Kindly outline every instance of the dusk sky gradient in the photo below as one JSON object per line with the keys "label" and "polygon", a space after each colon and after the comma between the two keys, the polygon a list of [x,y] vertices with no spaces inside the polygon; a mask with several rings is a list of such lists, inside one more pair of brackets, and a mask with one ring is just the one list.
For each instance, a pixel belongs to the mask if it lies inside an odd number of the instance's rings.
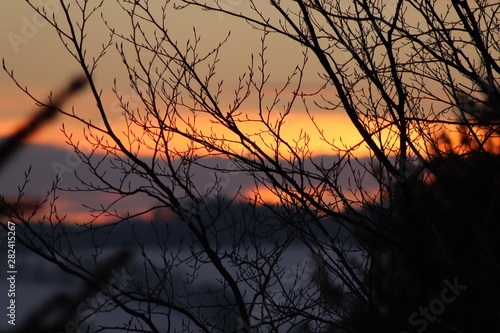
{"label": "dusk sky gradient", "polygon": [[[24,1],[0,2],[0,56],[9,70],[13,70],[16,78],[21,86],[26,86],[36,98],[46,102],[51,91],[55,94],[74,77],[83,73],[78,63],[66,51],[53,28],[42,20]],[[218,79],[224,80],[227,103],[221,106],[227,107],[237,86],[238,79],[249,67],[252,52],[257,56],[261,43],[261,33],[251,29],[248,25],[214,13],[190,10],[182,12],[184,16],[170,16],[173,33],[182,43],[193,36],[193,23],[197,26],[197,33],[201,36],[200,49],[204,51],[211,50],[230,33],[229,40],[220,53],[221,60],[217,71]],[[359,144],[361,139],[346,115],[340,111],[323,110],[312,102],[308,102],[309,116],[300,101],[289,115],[282,134],[291,144],[306,132],[309,137],[309,148],[315,156],[335,154],[331,146],[321,139],[320,131],[326,140],[342,148]],[[124,66],[114,45],[102,60],[95,73],[95,81],[102,92],[102,99],[112,126],[117,133],[127,130],[118,106],[118,99],[112,91],[113,82],[116,78],[118,88],[126,100],[137,101],[137,97],[130,87]],[[16,86],[3,69],[0,73],[0,137],[10,135],[38,110],[34,102]],[[268,70],[271,75],[266,93],[271,99],[275,91],[280,88],[302,59],[302,50],[290,42],[277,36],[269,36],[266,57]],[[61,130],[62,126],[84,147],[88,145],[83,137],[83,127],[81,123],[64,116],[60,116],[28,139],[30,143],[63,149],[69,152],[73,149],[66,143],[66,138]],[[88,88],[69,101],[63,108],[69,112],[73,106],[76,113],[90,120],[95,124],[102,124],[95,102]],[[98,53],[102,44],[107,41],[109,33],[100,16],[96,16],[89,24],[87,41],[89,56]],[[310,94],[323,84],[317,75],[323,72],[310,54],[303,82],[303,91]],[[126,32],[130,22],[116,7],[114,0],[104,4],[104,16],[110,25]],[[85,220],[86,210],[82,208],[80,199],[72,199],[68,196],[59,200],[61,212],[70,212],[72,220]],[[38,169],[32,177],[55,179],[53,163],[64,163],[64,153],[53,160],[38,160]],[[17,187],[13,179],[21,183],[24,170],[21,165],[9,175],[2,185],[12,187],[9,192]],[[210,120],[201,115],[196,122],[207,132],[214,131],[219,134]],[[254,96],[242,108],[242,112],[255,113],[258,99]],[[40,199],[44,185],[34,182],[39,186],[32,185],[32,195]],[[279,107],[283,108],[292,96],[291,90],[282,97]],[[97,205],[106,200],[101,196],[95,195],[86,198]],[[368,151],[363,143],[356,150],[357,156],[366,156]],[[255,133],[260,130],[252,123],[244,125],[249,132]],[[144,203],[126,203],[127,208],[140,209]],[[50,11],[55,0],[40,0]],[[328,87],[324,94],[335,94],[333,87]],[[250,186],[242,189],[248,195],[252,194]],[[185,140],[177,142],[181,147],[187,144]],[[60,10],[55,14],[63,22]],[[36,153],[31,155],[33,159],[38,158]]]}
{"label": "dusk sky gradient", "polygon": [[[0,56],[4,59],[8,69],[13,71],[21,85],[28,87],[35,97],[45,101],[51,91],[56,92],[75,75],[82,73],[77,63],[64,48],[53,28],[46,23],[23,1],[0,3]],[[231,22],[230,18],[222,17],[214,13],[191,11],[189,15],[192,21],[176,16],[172,17],[172,26],[176,27],[174,34],[182,41],[193,36],[192,23],[197,23],[203,50],[208,50],[224,39],[230,29],[231,33],[228,44],[224,46],[219,67],[221,79],[225,82],[229,98],[236,85],[237,79],[247,68],[250,62],[250,52],[258,53],[260,45],[260,34],[240,22]],[[23,123],[27,117],[37,111],[33,101],[15,86],[3,70],[0,74],[0,136],[8,135]],[[124,126],[117,108],[117,97],[110,91],[115,77],[124,95],[134,98],[116,48],[112,47],[96,71],[96,80],[103,93],[103,99],[108,108],[112,123],[117,127]],[[270,96],[293,70],[301,59],[301,51],[293,48],[293,44],[286,45],[272,44],[276,39],[272,36],[269,40],[268,67],[272,75],[268,89]],[[317,124],[321,125],[327,139],[335,139],[336,144],[343,142],[349,145],[356,145],[361,140],[344,114],[323,111],[310,103],[309,107]],[[302,109],[296,109],[290,116],[285,129],[285,136],[292,141],[303,130],[311,136],[310,147],[317,154],[331,154],[331,148],[319,139],[319,135],[313,123]],[[77,136],[81,134],[81,125],[65,117],[60,117],[31,138],[32,142],[61,146],[64,142],[64,136],[59,132],[62,124]],[[73,105],[77,114],[84,114],[98,122],[97,109],[88,89],[65,106],[68,111]],[[100,17],[96,16],[90,26],[88,38],[89,52],[98,52],[100,45],[106,40],[108,33]],[[130,22],[117,10],[113,8],[112,1],[105,5],[105,16],[112,26],[125,29]],[[310,69],[305,78],[305,88],[315,89],[320,83],[317,76],[320,69],[311,61]],[[43,0],[42,2],[50,9],[55,0]],[[367,153],[362,145],[357,153]],[[244,105],[251,111],[252,105]],[[283,43],[283,38],[277,42]]]}

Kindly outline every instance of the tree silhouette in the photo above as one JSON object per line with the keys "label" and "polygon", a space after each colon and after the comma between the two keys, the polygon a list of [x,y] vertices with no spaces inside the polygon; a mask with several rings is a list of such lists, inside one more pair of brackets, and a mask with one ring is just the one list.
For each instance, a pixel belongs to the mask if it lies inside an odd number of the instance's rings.
{"label": "tree silhouette", "polygon": [[[496,285],[500,277],[500,246],[498,242],[500,206],[500,154],[489,151],[484,147],[495,148],[489,141],[497,130],[500,109],[489,94],[482,94],[482,100],[460,96],[458,109],[464,123],[459,126],[455,139],[449,132],[437,133],[436,141],[430,143],[433,153],[427,162],[425,171],[396,185],[386,198],[387,205],[369,210],[377,222],[377,229],[380,234],[369,234],[360,230],[358,239],[367,259],[367,265],[361,269],[365,285],[383,312],[376,316],[364,302],[342,302],[341,298],[324,298],[325,303],[331,306],[349,308],[353,310],[345,320],[348,330],[332,328],[328,332],[403,332],[487,332],[500,330],[500,293]],[[317,273],[319,287],[327,294],[338,295],[327,274],[321,268]],[[475,140],[467,129],[473,130],[472,121],[486,133],[481,145],[471,143]],[[392,241],[385,241],[381,235]]]}
{"label": "tree silhouette", "polygon": [[[107,2],[96,0],[59,1],[61,15],[50,15],[41,2],[27,1],[52,27],[85,76],[96,111],[58,108],[59,113],[78,122],[90,149],[84,149],[76,135],[63,128],[70,146],[85,167],[73,171],[79,185],[64,189],[57,178],[45,201],[46,214],[9,209],[8,218],[17,222],[17,240],[41,258],[94,286],[113,236],[130,236],[140,258],[132,268],[136,279],[107,300],[124,314],[119,324],[96,324],[96,331],[155,332],[294,332],[391,332],[412,331],[489,332],[497,330],[498,314],[497,206],[499,78],[500,4],[483,1],[369,0],[235,2],[195,0]],[[232,47],[230,33],[209,46],[200,29],[179,30],[179,25],[193,21],[192,13],[211,15],[215,12],[232,23],[250,26],[261,42],[238,72],[225,73],[225,49]],[[107,194],[111,201],[90,207],[88,221],[73,228],[57,211],[57,199],[61,191]],[[362,140],[356,144],[343,144],[316,115],[345,114]],[[98,79],[103,61],[115,49],[123,69],[110,88]],[[286,75],[273,69],[270,61],[285,50],[285,55],[297,59]],[[286,133],[293,116],[310,121],[313,131],[302,130],[290,138]],[[249,176],[253,186],[250,192],[224,193],[233,180]],[[116,208],[120,202],[144,202],[147,197],[155,202],[136,211],[121,211]],[[325,142],[332,154],[320,157],[311,150],[311,138]],[[96,36],[88,27],[101,22],[110,39],[104,40],[101,30]],[[82,238],[93,246],[81,254],[75,245]],[[135,220],[153,213],[157,219],[146,225]],[[111,105],[104,100],[104,91],[117,97]],[[128,19],[129,26],[115,20],[117,12]],[[359,147],[367,148],[368,158],[358,155]],[[275,195],[277,202],[265,200],[267,192]],[[99,225],[102,215],[114,221]],[[40,106],[51,106],[29,94]],[[25,87],[8,71],[19,87]]]}

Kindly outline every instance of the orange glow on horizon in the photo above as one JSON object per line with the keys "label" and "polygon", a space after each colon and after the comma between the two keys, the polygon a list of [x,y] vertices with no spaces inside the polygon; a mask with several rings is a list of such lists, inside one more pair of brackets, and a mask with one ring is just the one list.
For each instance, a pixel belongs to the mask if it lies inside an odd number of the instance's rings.
{"label": "orange glow on horizon", "polygon": [[[360,135],[356,132],[347,115],[339,113],[328,113],[321,110],[311,117],[303,111],[292,110],[288,116],[282,128],[281,135],[292,147],[296,144],[299,150],[306,146],[312,157],[322,155],[335,155],[339,152],[334,147],[342,149],[358,145],[362,141]],[[56,119],[45,126],[28,139],[28,143],[51,146],[67,150],[73,150],[67,143],[67,139],[62,130],[63,124],[67,134],[72,136],[72,142],[80,142],[80,147],[83,151],[90,150],[90,144],[84,136],[84,129],[88,134],[88,128],[82,123],[67,116],[59,115]],[[26,123],[27,119],[37,113],[37,108],[29,98],[22,94],[11,94],[12,98],[0,100],[1,123],[0,130],[0,137],[11,135]],[[86,208],[82,206],[82,198],[75,198],[63,196],[58,202],[58,213],[60,217],[67,215],[65,222],[85,223],[93,220],[92,213]],[[70,100],[64,107],[65,112],[69,112],[73,106],[76,114],[83,116],[87,119],[92,119],[93,124],[103,128],[103,123],[98,114],[95,102],[88,92]],[[124,133],[128,130],[127,124],[124,120],[117,105],[115,96],[103,94],[103,104],[109,112],[109,121],[114,132],[127,143]],[[263,146],[272,142],[263,142],[267,137],[264,133],[260,136],[254,134],[262,132],[263,124],[258,122],[237,123],[243,132],[249,134],[268,154],[272,150]],[[235,134],[226,134],[221,130],[222,126],[213,123],[207,114],[199,114],[196,121],[196,128],[204,133],[212,133],[218,137],[224,135],[230,136]],[[269,203],[280,203],[280,198],[269,190],[263,188],[259,190],[257,201]],[[171,148],[185,150],[189,144],[189,140],[181,138],[175,138],[169,143]],[[144,140],[145,146],[154,147],[154,141],[146,135],[142,136],[145,131],[133,124],[132,130],[139,129],[133,134],[139,136]],[[120,210],[139,210],[145,205],[154,205],[150,202],[135,202],[129,206],[120,206]],[[368,156],[369,152],[365,144],[362,144],[352,152],[355,156],[360,157]],[[103,215],[93,221],[99,224],[116,221],[116,217]],[[256,194],[254,189],[248,188],[243,192],[248,199],[252,201]],[[154,151],[141,147],[140,156],[151,156]],[[285,159],[291,156],[285,146],[279,151]],[[256,114],[254,110],[241,110],[243,115],[249,115]],[[92,200],[99,202],[106,202],[98,195],[93,195]],[[144,220],[152,219],[153,215],[149,214],[140,218]],[[40,97],[48,92],[38,91],[36,96]],[[106,135],[94,130],[94,133],[101,136]],[[237,146],[236,150],[242,147]]]}
{"label": "orange glow on horizon", "polygon": [[[281,135],[292,147],[301,149],[307,146],[312,155],[331,155],[336,153],[335,149],[332,144],[341,149],[354,146],[361,142],[361,137],[356,131],[345,114],[320,112],[314,115],[313,120],[304,112],[292,112],[287,118],[282,130]],[[75,142],[80,141],[84,146],[86,142],[83,132],[85,125],[64,115],[60,115],[54,120],[42,128],[28,139],[29,143],[53,146],[68,149],[67,139],[61,130],[63,125],[67,133],[72,135]],[[37,109],[33,102],[28,97],[21,93],[12,98],[0,100],[1,122],[0,137],[9,136],[24,125],[31,115],[35,114]],[[73,104],[77,114],[84,114],[85,118],[92,119],[94,124],[103,126],[103,122],[98,115],[94,100],[87,94],[86,98],[76,98],[68,103],[65,107],[65,111],[70,111]],[[125,137],[123,133],[127,132],[127,126],[121,114],[116,109],[116,96],[104,96],[104,105],[113,110],[109,115],[109,121],[115,133],[124,139]],[[196,128],[204,133],[210,133],[215,132],[216,136],[235,135],[230,133],[220,125],[214,124],[208,115],[202,114],[196,118]],[[250,135],[261,132],[264,127],[262,123],[252,122],[248,123],[238,123],[244,132]],[[176,137],[170,144],[180,150],[185,149],[190,143],[188,139]],[[360,157],[368,155],[368,150],[363,144],[355,150],[355,155]],[[264,148],[264,141],[269,139],[264,135],[260,137],[252,137],[258,145]],[[154,147],[153,140],[139,133],[134,133],[144,139],[147,145]],[[152,151],[148,151],[141,147],[142,154],[153,155]],[[243,114],[253,115],[253,110],[242,110]],[[284,147],[280,152],[285,156],[289,153]],[[323,132],[324,138],[328,143],[323,140],[319,131]],[[225,130],[229,134],[223,134],[221,130]],[[273,143],[265,141],[265,145]]]}

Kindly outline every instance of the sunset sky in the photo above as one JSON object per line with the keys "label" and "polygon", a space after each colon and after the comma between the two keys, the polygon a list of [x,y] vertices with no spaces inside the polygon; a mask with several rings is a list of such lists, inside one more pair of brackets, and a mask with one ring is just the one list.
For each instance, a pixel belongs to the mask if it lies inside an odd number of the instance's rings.
{"label": "sunset sky", "polygon": [[[35,97],[45,101],[51,91],[57,92],[73,76],[82,73],[77,63],[65,50],[52,27],[42,21],[24,1],[0,3],[0,54],[9,70],[13,70],[21,85],[28,87]],[[225,38],[230,26],[231,34],[228,44],[222,50],[218,75],[224,79],[229,94],[236,86],[239,75],[243,74],[250,62],[250,54],[258,52],[260,45],[260,35],[243,23],[235,24],[228,18],[212,13],[193,11],[190,15],[193,21],[177,17],[172,17],[180,40],[192,37],[192,30],[189,26],[197,21],[202,39],[201,43],[207,50]],[[0,74],[0,135],[6,136],[25,121],[27,117],[36,111],[34,102],[16,87],[3,70]],[[96,72],[96,82],[103,91],[103,100],[108,109],[116,109],[117,99],[111,91],[112,82],[116,77],[124,96],[133,98],[134,94],[128,84],[123,65],[118,56],[116,48],[112,47]],[[310,110],[316,122],[321,125],[327,139],[339,144],[341,140],[348,145],[356,145],[361,138],[355,133],[346,116],[339,112],[326,112],[309,103]],[[301,59],[301,50],[293,50],[293,45],[275,45],[271,36],[268,67],[272,75],[268,89],[270,94],[283,83]],[[332,152],[329,146],[320,140],[317,129],[298,102],[297,109],[292,111],[286,125],[284,135],[291,140],[297,137],[302,130],[310,134],[310,149],[317,154],[328,154]],[[82,125],[63,117],[60,117],[31,138],[32,142],[54,145],[64,145],[64,138],[59,131],[63,122],[67,129],[77,135],[81,134]],[[98,123],[95,104],[88,89],[72,100],[65,106],[68,111],[74,104],[76,113],[91,117]],[[96,17],[92,23],[88,37],[89,53],[98,49],[108,34],[100,18]],[[318,68],[312,61],[304,81],[305,90],[316,89],[320,83],[317,77]],[[125,28],[130,21],[118,12],[106,8],[112,15],[105,16],[112,25]],[[124,125],[118,112],[109,112],[113,125],[118,128]],[[49,10],[53,8],[54,0],[42,0]],[[253,112],[252,106],[247,103],[245,112]],[[364,147],[360,147],[359,153],[365,152]],[[56,15],[61,16],[59,10],[55,9]],[[288,101],[283,100],[283,105]]]}
{"label": "sunset sky", "polygon": [[[21,86],[26,86],[36,98],[45,101],[50,93],[60,91],[68,81],[83,72],[79,65],[63,46],[54,29],[40,18],[24,1],[0,2],[0,55],[9,71],[13,71]],[[194,24],[201,39],[199,47],[202,52],[209,52],[230,33],[228,41],[221,50],[217,73],[217,80],[224,80],[224,98],[221,107],[226,109],[238,84],[238,78],[246,72],[254,54],[255,67],[259,66],[258,54],[260,50],[262,33],[255,31],[245,23],[214,13],[190,9],[182,11],[182,17],[176,11],[168,18],[173,36],[178,39],[180,45],[193,36]],[[361,137],[354,129],[347,116],[341,109],[333,111],[323,109],[308,100],[309,116],[300,101],[292,108],[283,130],[283,136],[290,144],[306,132],[309,140],[308,146],[313,155],[334,155],[331,144],[341,148],[356,146],[361,142]],[[117,106],[119,101],[112,91],[113,81],[116,80],[120,94],[127,100],[137,104],[137,97],[129,85],[127,73],[116,48],[112,46],[102,60],[95,72],[94,78],[98,89],[102,90],[102,100],[112,127],[119,134],[127,128]],[[303,49],[285,39],[271,34],[267,40],[266,60],[270,78],[265,91],[268,104],[276,89],[280,90],[287,78],[302,61]],[[10,135],[38,110],[35,103],[17,87],[5,71],[0,71],[0,136]],[[60,116],[29,139],[31,143],[52,146],[70,150],[61,129],[63,124],[68,133],[72,134],[75,141],[84,141],[82,124],[67,117]],[[68,112],[73,106],[76,113],[98,125],[102,124],[95,101],[88,89],[74,97],[63,107]],[[108,40],[109,32],[98,14],[90,21],[86,42],[89,58],[98,54],[102,44]],[[318,78],[322,70],[310,53],[303,80],[302,91],[306,93],[317,91],[324,82]],[[115,1],[108,1],[103,8],[103,14],[106,21],[120,32],[127,33],[131,20],[115,7]],[[53,12],[61,23],[65,21],[56,0],[41,0],[49,12]],[[241,107],[242,114],[255,115],[258,104],[255,94]],[[197,124],[204,132],[219,131],[206,116],[198,116]],[[292,97],[293,83],[281,97],[276,109],[281,111]],[[368,151],[365,145],[361,143],[354,153],[360,157],[367,156]],[[329,86],[321,93],[329,99],[336,96],[333,87]],[[259,127],[245,124],[249,133],[259,133]],[[186,145],[185,141],[178,141],[178,145]]]}
{"label": "sunset sky", "polygon": [[[23,1],[5,1],[0,3],[0,55],[8,69],[13,71],[21,86],[26,86],[36,98],[45,101],[50,93],[60,91],[69,80],[83,72],[77,62],[66,51],[53,28],[45,22]],[[259,53],[261,34],[254,31],[245,24],[232,21],[215,13],[192,11],[188,16],[191,20],[175,16],[170,18],[176,28],[174,34],[182,41],[193,36],[192,26],[195,21],[200,32],[202,50],[209,50],[225,38],[230,30],[231,34],[220,55],[221,60],[217,74],[225,83],[229,101],[240,76],[248,69],[252,53]],[[123,96],[134,103],[138,99],[128,84],[128,78],[116,48],[112,46],[96,71],[95,78],[98,88],[102,90],[102,99],[109,116],[111,124],[118,134],[127,128],[117,108],[118,100],[111,90],[115,78]],[[10,135],[38,110],[34,102],[16,86],[3,69],[0,73],[0,136]],[[270,36],[267,67],[272,74],[266,92],[271,97],[302,60],[302,51],[291,44],[276,43],[275,38]],[[324,132],[325,137],[341,147],[344,143],[348,146],[359,144],[360,139],[345,115],[339,112],[326,112],[309,103],[310,111],[316,123]],[[316,154],[334,154],[330,146],[322,141],[316,127],[299,102],[289,116],[282,135],[292,143],[302,133],[308,133],[310,137],[309,149]],[[83,128],[81,124],[66,117],[60,117],[45,126],[28,140],[32,143],[57,147],[71,151],[61,130],[63,124],[68,132],[73,134],[75,141],[80,140],[86,145],[82,136]],[[49,161],[40,161],[32,176],[36,179],[31,184],[31,197],[40,198],[55,176],[54,165],[64,164],[64,154]],[[76,113],[90,119],[96,124],[102,124],[94,101],[88,88],[69,101],[63,109],[70,111],[73,106]],[[87,221],[89,211],[81,206],[85,196],[64,195],[59,201],[60,214],[70,213],[70,220]],[[90,26],[87,42],[89,53],[98,52],[101,44],[107,40],[108,32],[100,17],[96,17]],[[1,181],[4,195],[14,195],[26,169],[31,162],[26,164],[8,172],[8,177]],[[121,16],[118,10],[110,8],[115,1],[105,3],[105,17],[114,27],[126,29],[130,23],[127,17]],[[311,61],[304,79],[304,91],[310,92],[321,84],[318,78],[319,68]],[[62,19],[60,10],[53,6],[59,1],[41,0],[48,10],[55,12],[56,16]],[[96,194],[86,198],[88,204],[98,205],[106,201],[105,196]],[[123,204],[128,208],[138,210],[143,208],[145,201],[140,204],[136,201]],[[213,125],[201,116],[197,121],[208,132]],[[250,114],[255,113],[254,107],[248,103],[243,106],[243,111]],[[288,92],[282,99],[281,109],[292,95]],[[358,150],[359,155],[367,152],[362,145]],[[245,193],[252,193],[249,187]]]}

